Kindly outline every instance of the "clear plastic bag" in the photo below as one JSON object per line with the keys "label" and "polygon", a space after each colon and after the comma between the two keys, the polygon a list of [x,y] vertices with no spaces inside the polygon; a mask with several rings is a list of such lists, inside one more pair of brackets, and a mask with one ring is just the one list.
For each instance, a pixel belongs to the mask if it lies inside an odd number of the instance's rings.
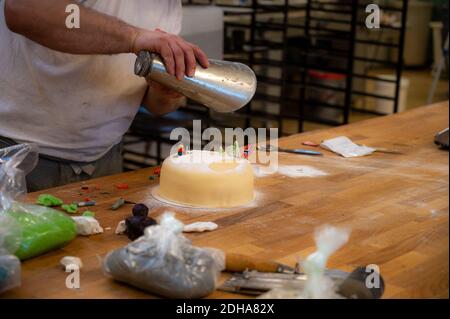
{"label": "clear plastic bag", "polygon": [[36,166],[38,159],[38,149],[36,145],[20,144],[11,147],[0,149],[0,217],[4,217],[0,220],[0,226],[8,220],[13,220],[17,225],[17,232],[13,235],[4,236],[4,242],[7,243],[14,241],[19,240],[19,244],[14,251],[9,250],[22,260],[30,258],[60,247],[66,244],[76,237],[76,229],[75,222],[65,214],[51,208],[34,205],[24,204],[17,201],[26,193],[26,183],[25,176]]}
{"label": "clear plastic bag", "polygon": [[6,215],[0,214],[0,294],[6,291],[14,288],[20,286],[21,282],[21,267],[20,260],[12,254],[20,245],[20,228],[14,219]]}
{"label": "clear plastic bag", "polygon": [[106,256],[103,266],[105,273],[120,281],[161,296],[169,298],[200,298],[208,295],[215,290],[219,274],[225,268],[225,257],[222,251],[210,248],[199,248],[192,246],[191,242],[182,235],[183,224],[170,213],[164,214],[159,225],[146,228],[144,235],[125,247],[111,252]]}
{"label": "clear plastic bag", "polygon": [[317,250],[306,257],[304,261],[300,263],[307,278],[300,289],[298,285],[290,285],[280,288],[276,288],[260,296],[261,299],[341,299],[346,298],[338,293],[338,283],[342,284],[342,280],[346,277],[341,276],[340,280],[335,280],[325,272],[329,257],[335,253],[339,249],[348,241],[350,234],[350,229],[339,228],[328,225],[324,225],[315,231],[315,241]]}
{"label": "clear plastic bag", "polygon": [[20,144],[9,147],[0,149],[0,211],[6,211],[10,209],[15,200],[19,200],[21,196],[25,195],[27,191],[25,176],[34,169],[38,161],[38,149],[36,145],[30,144]]}
{"label": "clear plastic bag", "polygon": [[329,277],[324,274],[329,257],[339,249],[348,241],[350,234],[350,229],[343,229],[327,225],[325,225],[316,230],[315,235],[315,240],[317,249],[314,253],[310,254],[302,264],[302,266],[308,278],[303,296],[306,298],[319,299],[343,298],[337,294],[337,286]]}

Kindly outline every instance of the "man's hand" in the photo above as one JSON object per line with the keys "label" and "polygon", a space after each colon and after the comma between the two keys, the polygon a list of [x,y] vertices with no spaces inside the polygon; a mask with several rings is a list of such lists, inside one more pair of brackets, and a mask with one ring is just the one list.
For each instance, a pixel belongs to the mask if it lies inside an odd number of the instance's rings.
{"label": "man's hand", "polygon": [[149,88],[142,102],[142,106],[143,105],[153,114],[157,116],[163,115],[172,112],[176,110],[180,107],[185,105],[186,99],[183,95],[173,90],[163,86],[153,81],[148,81]]}
{"label": "man's hand", "polygon": [[169,74],[174,75],[181,81],[185,75],[190,77],[194,76],[196,67],[196,61],[198,61],[202,67],[206,68],[210,65],[208,59],[205,53],[197,46],[184,40],[180,37],[172,34],[167,33],[159,29],[155,31],[149,31],[140,29],[138,32],[132,45],[132,49],[137,55],[140,51],[145,50],[160,54],[164,61],[165,66]]}
{"label": "man's hand", "polygon": [[162,85],[154,81],[148,80],[147,82],[149,85],[152,91],[153,91],[157,94],[168,99],[179,99],[184,98],[184,95],[176,91]]}

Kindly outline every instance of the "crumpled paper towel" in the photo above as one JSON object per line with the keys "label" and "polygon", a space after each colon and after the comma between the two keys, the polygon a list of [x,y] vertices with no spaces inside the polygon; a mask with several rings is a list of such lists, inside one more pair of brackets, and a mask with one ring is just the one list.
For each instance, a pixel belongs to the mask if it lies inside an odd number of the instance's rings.
{"label": "crumpled paper towel", "polygon": [[349,138],[344,136],[340,136],[335,138],[326,140],[321,143],[321,147],[328,150],[332,151],[346,158],[355,157],[365,156],[371,154],[377,150],[370,147],[358,145],[352,142]]}

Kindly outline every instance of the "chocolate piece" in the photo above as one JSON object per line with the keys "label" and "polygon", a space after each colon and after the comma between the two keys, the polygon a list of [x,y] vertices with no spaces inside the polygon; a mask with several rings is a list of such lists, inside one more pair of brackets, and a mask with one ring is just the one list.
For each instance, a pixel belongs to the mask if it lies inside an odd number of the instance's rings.
{"label": "chocolate piece", "polygon": [[133,216],[140,216],[147,217],[149,212],[149,208],[144,204],[140,203],[133,206],[132,212]]}
{"label": "chocolate piece", "polygon": [[144,216],[130,216],[125,220],[126,226],[126,234],[129,239],[133,241],[140,237],[144,235],[144,231],[146,227],[152,226],[157,224],[156,220],[153,220],[155,219]]}

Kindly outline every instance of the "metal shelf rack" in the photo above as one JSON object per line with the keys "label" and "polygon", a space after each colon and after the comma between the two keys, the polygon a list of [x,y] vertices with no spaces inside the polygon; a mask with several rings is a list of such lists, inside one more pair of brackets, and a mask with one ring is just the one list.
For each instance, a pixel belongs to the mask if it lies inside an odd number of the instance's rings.
{"label": "metal shelf rack", "polygon": [[[263,89],[267,85],[278,86],[280,93],[275,95],[259,92],[245,110],[247,117],[245,125],[249,126],[254,116],[262,118],[266,115],[269,127],[276,118],[280,131],[284,133],[283,124],[286,119],[296,119],[298,123],[298,132],[303,131],[303,122],[308,121],[331,125],[348,124],[351,111],[375,114],[380,114],[375,111],[358,108],[354,102],[357,97],[388,100],[393,102],[393,113],[398,111],[401,75],[403,67],[403,52],[408,0],[402,0],[398,6],[383,4],[381,0],[379,6],[383,13],[394,13],[398,15],[397,24],[381,23],[380,28],[395,33],[394,39],[390,41],[360,37],[365,26],[365,8],[369,1],[355,0],[331,1],[309,0],[302,4],[292,4],[292,0],[278,1],[272,5],[267,5],[267,1],[252,0],[247,5],[235,5],[227,4],[222,1],[215,1],[215,5],[222,6],[227,17],[238,17],[240,21],[225,21],[225,35],[230,38],[230,29],[241,30],[247,34],[246,39],[239,48],[226,46],[226,58],[245,63],[254,69],[279,68],[281,75],[276,77],[257,72],[258,80]],[[359,81],[379,81],[393,84],[395,93],[391,96],[374,93],[354,86],[355,78]],[[375,51],[379,46],[398,51],[395,60],[357,55],[356,51],[361,45]],[[377,77],[357,70],[356,66],[365,64],[377,65],[394,69],[395,79]],[[311,81],[311,72],[332,73],[342,75],[344,84],[339,87],[328,86],[326,81]],[[341,95],[341,103],[331,103],[324,99],[312,99],[310,92],[316,92],[320,90]],[[259,110],[255,111],[253,105],[259,101],[279,104],[278,112],[272,113]],[[330,118],[323,117],[320,113],[307,112],[318,108],[338,110],[343,114]],[[272,59],[270,52],[281,51],[281,59]],[[271,14],[277,14],[278,18],[260,19]],[[291,19],[292,13],[296,13],[301,18]],[[293,51],[297,59],[292,59]],[[298,93],[294,98],[292,92]],[[296,37],[291,36],[296,33]]]}

